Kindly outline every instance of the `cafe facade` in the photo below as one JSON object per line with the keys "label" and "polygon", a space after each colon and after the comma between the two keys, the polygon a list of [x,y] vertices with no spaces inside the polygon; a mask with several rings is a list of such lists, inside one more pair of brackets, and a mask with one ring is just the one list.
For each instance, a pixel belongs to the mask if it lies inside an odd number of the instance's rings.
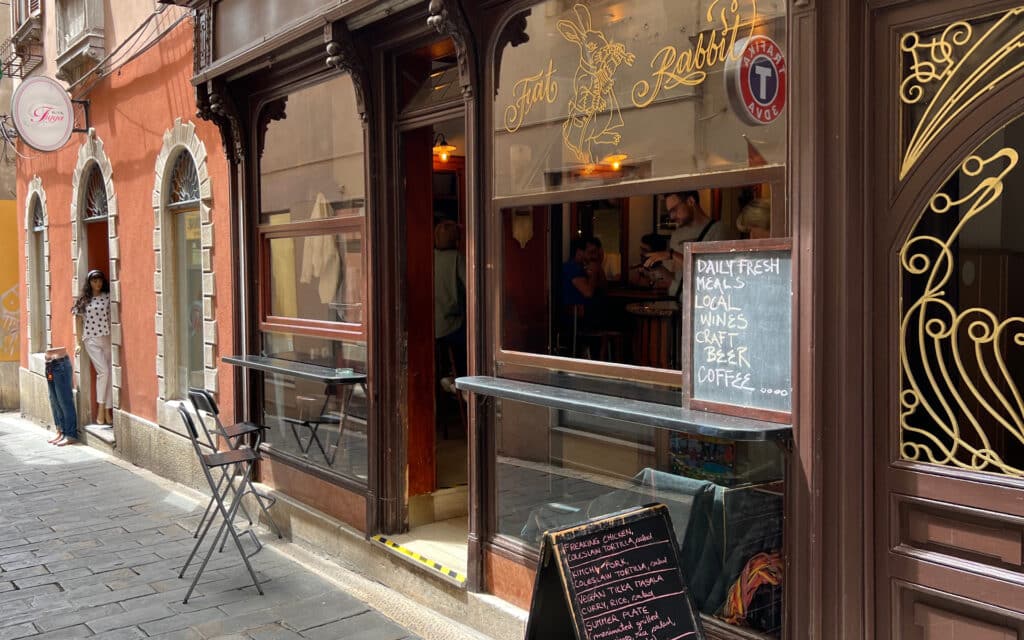
{"label": "cafe facade", "polygon": [[[1008,2],[898,2],[582,0],[179,1],[195,11],[195,106],[221,132],[230,167],[230,225],[235,233],[235,414],[271,426],[258,479],[274,492],[293,535],[360,568],[449,615],[512,638],[523,621],[500,603],[529,609],[543,531],[655,501],[668,506],[692,597],[712,638],[940,638],[955,630],[992,638],[1017,637],[1024,628],[1021,558],[1024,412],[1019,389],[1022,312],[1011,288],[1022,263],[1015,179],[1024,58],[1018,48],[1024,9]],[[764,258],[782,292],[757,296],[760,279],[725,278]],[[692,272],[702,255],[750,256],[744,267],[714,267],[715,283]],[[701,399],[717,386],[750,393]]]}

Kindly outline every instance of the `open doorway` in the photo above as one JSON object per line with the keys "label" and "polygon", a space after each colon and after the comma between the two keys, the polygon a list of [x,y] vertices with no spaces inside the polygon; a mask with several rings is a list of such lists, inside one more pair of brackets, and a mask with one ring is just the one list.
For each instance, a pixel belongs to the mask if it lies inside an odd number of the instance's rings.
{"label": "open doorway", "polygon": [[[78,270],[79,291],[76,292],[76,297],[82,293],[82,288],[88,284],[86,278],[88,273],[94,269],[102,271],[109,281],[109,221],[105,206],[89,203],[86,208],[86,214],[83,225],[83,231],[79,247],[80,255]],[[78,354],[80,366],[78,415],[81,429],[86,425],[96,424],[98,419],[96,400],[98,398],[96,384],[96,371],[87,350],[83,348]]]}
{"label": "open doorway", "polygon": [[454,379],[466,373],[465,150],[464,121],[457,117],[402,133],[404,183],[403,204],[405,220],[407,327],[408,336],[407,533],[391,537],[391,541],[443,568],[443,574],[465,576],[467,561],[468,504],[468,433],[465,398],[454,388]]}

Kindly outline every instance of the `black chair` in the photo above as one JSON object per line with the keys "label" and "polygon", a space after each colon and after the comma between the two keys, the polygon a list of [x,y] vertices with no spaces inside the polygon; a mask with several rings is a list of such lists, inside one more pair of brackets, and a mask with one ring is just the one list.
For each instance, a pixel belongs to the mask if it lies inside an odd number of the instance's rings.
{"label": "black chair", "polygon": [[[200,418],[209,446],[216,451],[218,447],[213,437],[206,428],[206,422],[202,417],[207,416],[213,419],[215,433],[223,438],[231,450],[239,449],[247,436],[253,437],[252,449],[258,454],[260,445],[264,440],[267,427],[248,422],[242,422],[231,425],[225,425],[221,422],[218,405],[210,392],[204,389],[189,388],[188,393],[190,401]],[[243,483],[242,487],[235,489],[236,495],[239,499],[247,493],[252,494],[270,525],[279,539],[284,537],[268,511],[275,503],[276,499],[256,492],[250,480]],[[214,501],[211,497],[193,537],[198,536],[199,531],[210,514]],[[233,489],[233,478],[224,472],[217,484],[218,491],[226,480]],[[254,522],[243,504],[240,509],[251,526]]]}
{"label": "black chair", "polygon": [[[223,470],[225,474],[237,474],[242,476],[243,488],[248,481],[254,465],[258,457],[255,451],[247,447],[238,448],[223,452],[205,453],[199,440],[198,431],[190,414],[183,406],[179,406],[178,411],[186,427],[195,452],[212,493],[217,509],[222,518],[222,522],[183,600],[186,605],[222,536],[229,533],[237,548],[259,594],[263,595],[262,587],[248,558],[259,551],[262,547],[251,529],[244,531],[251,537],[257,549],[251,554],[246,554],[233,524],[233,520],[241,502],[244,492],[234,491],[230,482],[223,492],[220,488],[222,483],[215,483],[212,470],[217,469]],[[178,577],[183,578],[185,573],[203,542],[214,520],[211,516],[206,522],[200,535]],[[234,497],[229,506],[225,507],[225,498]]]}

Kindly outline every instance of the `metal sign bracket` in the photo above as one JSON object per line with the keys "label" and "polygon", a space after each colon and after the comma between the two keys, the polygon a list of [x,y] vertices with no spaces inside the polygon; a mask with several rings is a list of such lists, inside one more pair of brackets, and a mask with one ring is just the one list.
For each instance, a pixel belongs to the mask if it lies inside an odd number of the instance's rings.
{"label": "metal sign bracket", "polygon": [[78,116],[79,108],[81,108],[83,125],[80,127],[77,126],[72,129],[72,132],[81,133],[87,133],[91,126],[90,117],[90,100],[80,100],[72,99],[71,101],[74,107],[74,120],[77,124],[79,120]]}

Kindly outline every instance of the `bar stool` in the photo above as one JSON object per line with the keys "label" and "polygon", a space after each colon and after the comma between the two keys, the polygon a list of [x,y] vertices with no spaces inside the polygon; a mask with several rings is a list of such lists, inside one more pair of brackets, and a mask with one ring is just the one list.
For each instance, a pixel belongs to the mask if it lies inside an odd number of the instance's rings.
{"label": "bar stool", "polygon": [[[231,483],[221,491],[219,483],[215,483],[212,473],[212,469],[221,469],[226,475],[238,472],[242,477],[242,489],[249,480],[254,464],[258,457],[255,451],[247,447],[216,453],[204,453],[199,438],[197,429],[190,414],[183,406],[179,406],[178,411],[186,427],[195,452],[212,493],[217,509],[223,520],[183,600],[186,605],[223,534],[229,533],[237,548],[259,594],[263,596],[263,590],[249,559],[263,547],[251,529],[244,531],[251,537],[257,549],[251,554],[246,554],[233,524],[233,520],[241,502],[241,498],[244,492],[233,492]],[[183,578],[185,573],[203,542],[214,520],[212,515],[206,522],[200,535],[178,577]],[[225,499],[234,493],[234,498],[226,508]]]}
{"label": "bar stool", "polygon": [[[202,416],[208,416],[213,419],[216,434],[224,438],[231,450],[236,450],[242,445],[245,437],[251,434],[255,437],[252,447],[259,460],[259,448],[265,438],[265,433],[268,427],[249,422],[241,422],[231,425],[224,425],[220,419],[219,408],[211,393],[204,389],[189,388],[188,393],[190,401],[201,419],[209,446],[215,451],[219,450],[209,430],[205,428],[206,422]],[[226,479],[239,499],[249,492],[253,495],[267,520],[279,539],[283,537],[278,527],[268,511],[276,502],[275,498],[263,495],[256,491],[249,480],[247,490],[235,489],[232,479],[225,469],[217,485],[218,490]],[[193,537],[197,536],[215,502],[211,497]],[[239,507],[250,525],[254,524],[253,520],[243,504]]]}

